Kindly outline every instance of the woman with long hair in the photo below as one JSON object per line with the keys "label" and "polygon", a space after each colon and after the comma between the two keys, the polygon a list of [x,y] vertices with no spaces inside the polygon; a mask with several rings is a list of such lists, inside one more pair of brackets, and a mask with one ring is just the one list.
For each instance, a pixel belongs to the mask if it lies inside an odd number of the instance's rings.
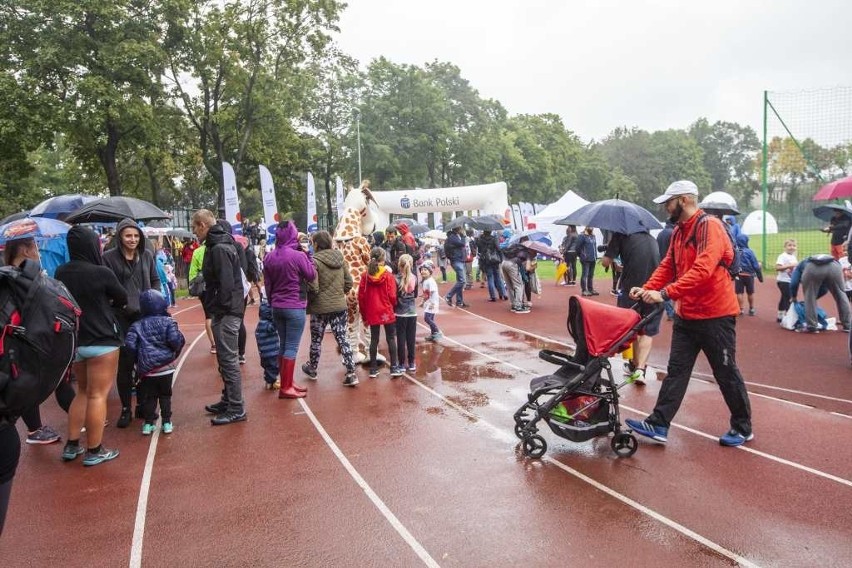
{"label": "woman with long hair", "polygon": [[377,356],[380,331],[384,327],[391,363],[391,377],[401,376],[402,372],[399,366],[396,339],[396,318],[394,310],[397,304],[397,293],[396,282],[391,272],[387,270],[385,266],[386,258],[384,249],[377,247],[371,249],[367,272],[361,279],[359,285],[358,298],[359,308],[365,323],[370,329],[370,345],[369,349],[370,363],[369,378],[376,378],[378,374]]}
{"label": "woman with long hair", "polygon": [[412,373],[416,370],[415,359],[415,347],[417,312],[416,307],[416,302],[418,295],[418,281],[413,271],[413,256],[405,254],[398,259],[398,267],[399,273],[396,277],[397,291],[397,302],[395,310],[396,322],[397,346],[399,362],[398,370],[400,374],[403,367]]}
{"label": "woman with long hair", "polygon": [[[128,302],[127,292],[111,269],[104,265],[98,235],[91,229],[81,226],[73,226],[66,237],[71,261],[57,268],[56,279],[64,283],[82,310],[78,339],[79,345],[73,368],[77,380],[78,392],[69,409],[68,434],[62,457],[63,461],[71,461],[85,452],[83,464],[90,467],[115,458],[119,455],[118,449],[104,449],[102,442],[107,406],[107,396],[116,378],[119,358],[119,348],[124,342],[113,308],[122,309]],[[85,424],[87,451],[79,444],[81,429]]]}

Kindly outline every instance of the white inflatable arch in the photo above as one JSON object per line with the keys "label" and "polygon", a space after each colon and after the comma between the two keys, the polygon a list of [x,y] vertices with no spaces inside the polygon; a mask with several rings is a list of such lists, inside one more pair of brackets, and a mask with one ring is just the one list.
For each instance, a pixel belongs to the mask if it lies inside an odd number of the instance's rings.
{"label": "white inflatable arch", "polygon": [[389,214],[403,214],[444,212],[477,211],[481,214],[496,214],[506,217],[509,209],[507,185],[504,181],[490,184],[441,188],[383,191],[372,191],[377,207],[377,227],[386,227],[390,222]]}

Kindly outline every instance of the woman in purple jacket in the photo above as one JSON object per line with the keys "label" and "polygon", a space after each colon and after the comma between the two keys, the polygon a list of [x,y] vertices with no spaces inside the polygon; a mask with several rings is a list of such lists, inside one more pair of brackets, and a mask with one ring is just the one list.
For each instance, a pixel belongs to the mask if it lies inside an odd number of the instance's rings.
{"label": "woman in purple jacket", "polygon": [[300,398],[305,396],[306,389],[294,384],[293,380],[296,357],[306,318],[307,294],[308,285],[316,276],[316,271],[309,254],[299,246],[297,227],[290,221],[283,221],[276,227],[276,249],[265,257],[263,269],[265,287],[280,341],[279,356],[280,389],[278,398]]}

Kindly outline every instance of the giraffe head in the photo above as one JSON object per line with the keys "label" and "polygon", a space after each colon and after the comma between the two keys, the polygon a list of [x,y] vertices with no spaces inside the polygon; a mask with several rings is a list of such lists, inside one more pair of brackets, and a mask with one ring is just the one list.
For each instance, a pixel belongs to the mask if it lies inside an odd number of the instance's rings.
{"label": "giraffe head", "polygon": [[334,237],[338,241],[349,240],[358,236],[371,234],[375,230],[376,220],[375,209],[376,203],[369,188],[369,182],[365,182],[360,188],[349,190],[343,204],[343,212],[337,226]]}

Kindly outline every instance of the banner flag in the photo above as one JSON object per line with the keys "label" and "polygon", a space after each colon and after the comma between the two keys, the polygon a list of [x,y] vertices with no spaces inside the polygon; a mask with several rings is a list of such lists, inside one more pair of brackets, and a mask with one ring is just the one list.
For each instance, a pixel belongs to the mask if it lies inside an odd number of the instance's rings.
{"label": "banner flag", "polygon": [[343,182],[341,178],[337,175],[335,184],[336,186],[336,204],[337,214],[338,220],[343,212],[343,205],[345,197]]}
{"label": "banner flag", "polygon": [[433,228],[435,229],[439,229],[439,230],[443,228],[442,217],[442,213],[438,212],[434,212],[432,213],[433,221]]}
{"label": "banner flag", "polygon": [[315,185],[314,179],[312,173],[308,171],[307,176],[307,225],[306,232],[309,234],[317,231],[318,228],[317,219],[318,221],[316,204]]}
{"label": "banner flag", "polygon": [[239,206],[239,199],[236,184],[235,172],[230,164],[223,161],[222,168],[226,221],[232,225],[234,235],[242,235],[242,222]]}
{"label": "banner flag", "polygon": [[263,209],[263,221],[264,225],[268,231],[274,231],[274,227],[279,222],[280,218],[277,207],[277,203],[272,176],[268,169],[264,165],[259,165],[260,180]]}

